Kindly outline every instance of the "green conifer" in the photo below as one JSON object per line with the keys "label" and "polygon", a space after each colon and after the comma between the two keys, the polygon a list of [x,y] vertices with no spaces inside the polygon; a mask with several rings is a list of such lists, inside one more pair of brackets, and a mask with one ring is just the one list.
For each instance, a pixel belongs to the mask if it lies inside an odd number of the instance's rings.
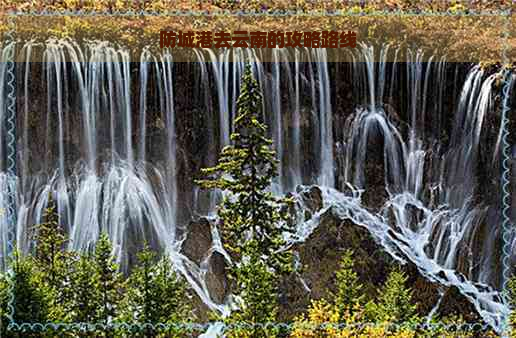
{"label": "green conifer", "polygon": [[15,251],[12,265],[13,275],[7,278],[13,278],[13,292],[14,298],[13,302],[14,310],[14,316],[13,320],[18,323],[29,322],[45,322],[49,311],[48,300],[44,280],[44,276],[37,268],[34,259],[30,256],[24,257]]}
{"label": "green conifer", "polygon": [[384,285],[380,291],[379,289],[379,302],[373,306],[370,302],[367,308],[373,309],[374,315],[373,321],[379,322],[399,324],[410,324],[414,323],[418,320],[416,312],[417,304],[412,302],[412,295],[413,291],[408,287],[406,287],[407,277],[399,268],[395,268],[390,273]]}
{"label": "green conifer", "polygon": [[[127,290],[123,302],[121,320],[129,322],[137,322],[141,324],[150,323],[154,324],[161,323],[175,324],[188,322],[191,319],[192,309],[185,282],[172,270],[171,262],[168,257],[164,257],[158,260],[156,254],[146,246],[138,255],[138,265],[134,267],[127,281]],[[181,337],[180,330],[169,330],[167,336]],[[151,337],[157,333],[150,327],[145,330],[145,336]]]}
{"label": "green conifer", "polygon": [[[234,263],[229,269],[228,274],[234,285],[234,292],[242,299],[241,310],[233,312],[230,321],[242,321],[252,324],[257,324],[254,329],[246,331],[246,336],[259,337],[274,335],[274,330],[263,330],[256,327],[269,321],[274,321],[276,317],[279,278],[292,270],[292,255],[290,250],[283,250],[284,242],[282,232],[290,230],[288,226],[288,208],[293,200],[274,196],[270,190],[272,181],[277,175],[277,162],[275,152],[271,149],[272,141],[266,137],[266,127],[259,119],[262,106],[262,95],[248,65],[242,79],[241,91],[237,103],[237,115],[234,121],[235,132],[231,136],[232,144],[225,147],[222,151],[217,166],[201,170],[209,178],[197,181],[204,189],[220,189],[229,193],[224,199],[218,214],[220,222],[223,245],[233,258]],[[242,330],[233,332],[238,336],[243,335]]]}
{"label": "green conifer", "polygon": [[7,336],[7,332],[8,320],[7,315],[8,311],[9,291],[9,286],[7,276],[5,273],[0,273],[0,336],[2,337]]}
{"label": "green conifer", "polygon": [[34,226],[34,238],[36,242],[34,258],[35,265],[42,275],[44,293],[48,303],[49,312],[47,319],[51,321],[68,321],[70,313],[68,310],[71,289],[67,287],[70,283],[70,272],[74,254],[70,252],[65,251],[65,247],[67,239],[63,228],[59,222],[59,216],[56,210],[56,205],[50,193],[48,203],[43,216],[44,219],[43,223]]}
{"label": "green conifer", "polygon": [[96,280],[96,271],[93,259],[86,255],[81,255],[74,265],[71,274],[71,279],[70,288],[73,292],[70,298],[70,313],[72,317],[72,322],[81,323],[93,323],[97,321],[96,310],[101,306],[98,287],[99,286]]}
{"label": "green conifer", "polygon": [[509,320],[509,324],[511,332],[511,337],[516,337],[516,276],[512,276],[509,280],[507,284],[508,294],[508,303],[510,307],[511,312],[510,313]]}
{"label": "green conifer", "polygon": [[94,256],[94,263],[95,271],[94,273],[95,287],[98,291],[96,301],[99,305],[96,310],[96,322],[104,324],[106,328],[105,336],[107,336],[110,329],[111,320],[115,318],[117,313],[119,303],[121,298],[122,288],[123,287],[120,273],[118,271],[118,265],[116,264],[112,255],[112,245],[106,233],[102,233],[96,244]]}
{"label": "green conifer", "polygon": [[347,311],[352,312],[356,304],[357,305],[362,305],[364,297],[363,292],[363,287],[359,280],[357,273],[353,269],[354,265],[352,255],[352,251],[349,250],[344,253],[340,264],[340,268],[336,273],[337,287],[337,291],[335,295],[335,303],[341,316]]}
{"label": "green conifer", "polygon": [[59,223],[59,216],[56,210],[56,206],[50,194],[47,206],[44,213],[44,222],[35,226],[35,236],[36,241],[35,256],[36,261],[41,269],[45,271],[50,285],[57,287],[62,277],[63,270],[61,269],[63,264],[64,258],[63,251],[66,240],[64,230]]}

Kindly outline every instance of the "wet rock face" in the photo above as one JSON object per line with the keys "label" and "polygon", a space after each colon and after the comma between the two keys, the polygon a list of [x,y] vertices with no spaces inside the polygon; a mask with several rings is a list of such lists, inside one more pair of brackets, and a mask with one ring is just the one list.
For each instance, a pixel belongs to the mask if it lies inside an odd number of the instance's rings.
{"label": "wet rock face", "polygon": [[[304,242],[297,244],[294,248],[302,267],[300,271],[284,278],[280,283],[279,304],[280,308],[278,321],[288,321],[306,311],[311,299],[331,298],[330,292],[335,290],[335,273],[339,268],[342,255],[348,249],[352,250],[355,269],[364,287],[364,291],[369,299],[375,299],[388,274],[398,263],[377,244],[367,229],[347,219],[340,219],[330,207],[320,215],[320,224]],[[205,279],[212,299],[218,303],[224,303],[230,288],[226,274],[226,261],[222,254],[211,250],[212,240],[209,220],[202,218],[189,224],[186,238],[183,243],[182,252],[198,265],[206,267]],[[432,311],[443,294],[436,316],[440,319],[460,312],[467,322],[480,322],[481,320],[473,305],[455,288],[447,288],[428,280],[420,274],[416,266],[409,262],[402,267],[408,277],[407,285],[413,289],[413,301],[418,303],[418,311],[420,315],[425,316]],[[299,193],[308,212],[311,216],[323,209],[322,191],[316,186]],[[195,302],[199,320],[207,320],[209,311],[203,303],[197,298]]]}
{"label": "wet rock face", "polygon": [[301,193],[301,196],[305,205],[312,214],[317,212],[322,209],[323,205],[322,197],[322,193],[320,189],[318,187],[314,186],[308,190]]}
{"label": "wet rock face", "polygon": [[[375,299],[388,274],[398,263],[377,244],[367,229],[354,223],[348,219],[340,219],[330,208],[321,215],[320,224],[304,242],[296,245],[294,249],[298,254],[302,269],[299,273],[287,277],[281,282],[280,311],[281,320],[288,320],[305,311],[309,304],[311,299],[332,299],[330,292],[335,290],[335,273],[339,268],[341,257],[345,250],[353,250],[354,267],[364,287],[364,291],[369,299]],[[413,289],[413,301],[419,304],[418,311],[420,315],[425,316],[433,309],[440,299],[441,291],[444,295],[437,312],[439,319],[458,313],[463,314],[465,320],[469,322],[480,322],[481,319],[474,307],[456,288],[447,288],[428,280],[420,274],[416,266],[409,262],[402,267],[408,277],[407,285]],[[322,205],[320,201],[320,189],[314,187],[302,195],[303,199],[314,197],[314,201],[305,201],[308,208],[318,204],[311,211],[318,211]]]}
{"label": "wet rock face", "polygon": [[[309,219],[316,213],[323,208],[322,193],[319,187],[315,186],[307,190],[303,191],[299,191],[302,202],[305,208],[304,212],[304,216],[305,220]],[[296,210],[291,210],[293,216]]]}
{"label": "wet rock face", "polygon": [[[386,273],[385,269],[392,260],[378,246],[365,228],[354,224],[348,220],[342,220],[337,217],[330,207],[321,217],[320,225],[314,231],[307,240],[296,248],[299,253],[300,260],[304,267],[301,276],[311,290],[311,297],[316,299],[326,296],[328,289],[334,289],[334,272],[338,269],[343,252],[350,249],[354,252],[356,271],[365,284],[375,285],[383,282]],[[369,292],[374,290],[365,290]]]}
{"label": "wet rock face", "polygon": [[432,282],[423,277],[418,271],[414,264],[409,263],[403,268],[408,276],[407,285],[411,286],[413,291],[412,300],[418,304],[418,313],[425,315],[429,314],[439,302],[436,314],[438,320],[447,318],[461,314],[466,322],[471,323],[480,323],[482,320],[475,308],[460,292],[456,287],[445,287],[437,283]]}
{"label": "wet rock face", "polygon": [[463,317],[466,322],[473,323],[478,323],[483,322],[481,318],[474,307],[460,292],[456,287],[453,287],[446,289],[443,298],[439,307],[438,316],[441,318],[443,318],[459,314],[460,313]]}
{"label": "wet rock face", "polygon": [[225,259],[221,253],[217,252],[213,252],[210,257],[208,261],[208,270],[206,276],[206,282],[210,291],[210,295],[215,302],[219,303],[223,303],[228,292],[228,281],[226,275],[226,263]]}
{"label": "wet rock face", "polygon": [[[340,220],[330,208],[320,216],[320,224],[304,243],[297,244],[294,250],[298,253],[302,269],[298,275],[288,276],[282,283],[281,288],[283,292],[280,298],[281,309],[278,313],[286,320],[304,312],[312,299],[330,298],[328,291],[335,291],[335,271],[339,269],[340,261],[343,253],[348,249],[354,250],[355,268],[365,286],[365,292],[372,295],[375,291],[375,286],[383,282],[387,273],[387,269],[391,260],[389,256],[381,250],[365,228],[354,224],[348,220]],[[312,202],[317,205],[320,192],[319,188],[312,188],[304,197],[309,195],[316,196],[316,201]]]}
{"label": "wet rock face", "polygon": [[200,265],[203,258],[207,255],[212,243],[211,228],[209,221],[205,218],[198,219],[200,220],[190,222],[187,228],[187,232],[185,241],[183,243],[181,251],[189,258],[197,264]]}
{"label": "wet rock face", "polygon": [[[218,252],[211,250],[212,246],[211,226],[209,221],[205,217],[195,221],[191,221],[187,229],[187,234],[182,246],[181,252],[196,264],[202,268],[206,268],[205,280],[212,300],[218,303],[223,303],[228,292],[229,286],[226,274],[226,264],[224,256]],[[195,304],[196,311],[202,321],[208,318],[209,310],[196,295]]]}

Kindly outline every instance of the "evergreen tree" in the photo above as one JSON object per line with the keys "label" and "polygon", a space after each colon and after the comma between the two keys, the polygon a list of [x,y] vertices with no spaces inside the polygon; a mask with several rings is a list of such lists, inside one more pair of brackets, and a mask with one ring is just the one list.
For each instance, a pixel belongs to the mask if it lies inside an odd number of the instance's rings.
{"label": "evergreen tree", "polygon": [[[229,324],[236,324],[236,328],[230,331],[229,337],[273,337],[279,333],[277,328],[272,326],[268,328],[263,328],[259,325],[276,322],[278,311],[277,294],[278,292],[277,287],[278,279],[262,260],[253,259],[248,262],[235,269],[236,273],[238,286],[241,291],[239,295],[242,301],[239,309],[232,312],[230,318],[226,322]],[[239,324],[260,324],[254,327],[239,326]]]}
{"label": "evergreen tree", "polygon": [[[291,271],[292,261],[291,251],[281,249],[285,244],[281,233],[288,230],[288,207],[293,200],[275,197],[269,190],[273,179],[277,174],[277,162],[275,152],[271,149],[272,141],[266,137],[266,126],[258,120],[262,107],[262,95],[248,65],[242,79],[241,92],[237,102],[237,115],[234,121],[235,132],[231,136],[232,144],[222,150],[218,164],[214,167],[201,170],[207,179],[197,181],[204,189],[220,189],[229,193],[224,199],[218,214],[220,220],[222,238],[224,246],[233,258],[235,264],[229,268],[228,275],[242,301],[240,311],[233,311],[232,320],[237,319],[254,325],[275,320],[276,314],[278,290],[277,286],[279,278]],[[254,337],[272,336],[273,332],[254,328],[248,335]]]}
{"label": "evergreen tree", "polygon": [[372,320],[378,322],[386,322],[398,324],[404,323],[409,324],[414,323],[418,320],[416,312],[417,305],[412,303],[412,290],[405,286],[408,277],[400,270],[397,268],[390,272],[388,277],[383,287],[379,292],[379,302],[378,304],[370,302],[367,307],[374,314]]}
{"label": "evergreen tree", "polygon": [[65,245],[67,240],[64,229],[59,223],[59,216],[56,210],[56,206],[50,193],[48,203],[43,216],[44,222],[34,227],[34,238],[36,242],[34,261],[36,267],[42,274],[42,279],[49,310],[47,319],[51,321],[68,321],[70,312],[67,310],[71,289],[67,287],[70,283],[70,272],[74,254],[70,252],[65,252]]}
{"label": "evergreen tree", "polygon": [[112,247],[107,234],[102,233],[96,244],[94,256],[94,264],[95,270],[94,275],[95,287],[98,291],[96,302],[100,305],[96,308],[96,321],[105,325],[106,329],[106,336],[108,335],[110,320],[116,316],[118,303],[120,302],[122,284],[121,277],[118,271],[118,267],[112,255]]}
{"label": "evergreen tree", "polygon": [[226,146],[222,151],[218,163],[215,167],[202,169],[202,173],[207,176],[216,176],[211,178],[197,181],[204,189],[219,189],[231,193],[224,200],[218,214],[221,221],[225,248],[236,257],[259,255],[265,255],[261,258],[268,266],[280,271],[290,270],[291,263],[291,253],[287,251],[277,251],[283,245],[282,232],[290,230],[287,226],[288,212],[286,206],[294,202],[290,199],[275,197],[270,190],[272,179],[277,176],[277,161],[275,157],[275,152],[271,149],[272,141],[266,137],[266,126],[258,120],[258,116],[262,106],[262,97],[257,83],[252,74],[250,66],[247,66],[242,79],[241,92],[237,102],[237,115],[234,122],[235,133],[231,135],[232,145]]}
{"label": "evergreen tree", "polygon": [[337,287],[337,291],[335,295],[335,303],[341,316],[347,311],[353,312],[355,305],[362,305],[364,297],[362,293],[363,287],[359,280],[357,273],[353,269],[354,265],[352,255],[352,251],[348,250],[344,254],[340,264],[340,268],[336,273]]}
{"label": "evergreen tree", "polygon": [[[150,323],[154,324],[161,323],[167,323],[172,324],[183,323],[189,320],[192,310],[185,282],[176,275],[172,269],[171,263],[167,256],[157,261],[157,255],[146,246],[138,255],[138,266],[134,267],[127,282],[127,289],[123,303],[123,311],[121,315],[121,320],[127,322]],[[146,336],[155,336],[154,330],[150,327],[145,332]],[[180,332],[172,330],[168,332],[169,335],[180,336]]]}
{"label": "evergreen tree", "polygon": [[0,337],[4,337],[7,336],[7,332],[8,320],[7,316],[8,310],[9,290],[9,286],[7,276],[5,273],[0,273]]}
{"label": "evergreen tree", "polygon": [[63,276],[63,269],[62,269],[64,258],[63,250],[66,241],[66,237],[63,229],[59,223],[59,216],[56,211],[56,206],[52,198],[50,193],[47,207],[44,213],[44,222],[35,226],[35,238],[36,242],[35,259],[39,266],[46,274],[48,279],[48,283],[53,287],[57,287]]}
{"label": "evergreen tree", "polygon": [[7,278],[13,278],[13,291],[14,299],[13,303],[14,309],[14,321],[18,323],[23,322],[46,322],[49,310],[46,291],[44,285],[44,276],[36,267],[35,261],[31,256],[23,257],[17,252],[15,252],[12,265],[13,275]]}
{"label": "evergreen tree", "polygon": [[81,255],[74,265],[71,274],[71,279],[70,288],[73,292],[70,298],[70,307],[71,321],[79,323],[92,323],[97,321],[96,310],[101,306],[98,287],[100,287],[96,281],[96,270],[93,260],[87,255]]}
{"label": "evergreen tree", "polygon": [[[445,330],[436,331],[430,330],[415,330],[411,325],[419,322],[416,312],[417,304],[411,304],[412,291],[405,286],[407,278],[399,269],[394,269],[389,275],[383,287],[379,290],[377,299],[368,301],[365,305],[365,296],[362,291],[364,286],[359,282],[358,276],[353,270],[352,251],[347,251],[343,257],[340,268],[337,272],[337,291],[334,295],[335,301],[331,302],[324,299],[320,300],[312,300],[307,313],[296,317],[293,330],[290,337],[295,338],[322,337],[438,337],[456,337],[456,335]],[[379,324],[377,325],[361,325],[366,324]]]}

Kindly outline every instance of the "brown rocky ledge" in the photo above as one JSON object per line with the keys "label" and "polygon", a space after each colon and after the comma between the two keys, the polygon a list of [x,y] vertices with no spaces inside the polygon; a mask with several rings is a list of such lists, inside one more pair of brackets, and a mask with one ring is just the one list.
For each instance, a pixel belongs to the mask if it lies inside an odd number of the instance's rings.
{"label": "brown rocky ledge", "polygon": [[[355,224],[350,219],[340,219],[330,208],[322,214],[320,224],[304,242],[295,245],[294,249],[299,258],[302,268],[301,272],[294,274],[282,280],[280,302],[280,320],[285,321],[293,320],[294,316],[305,311],[311,299],[318,299],[330,296],[328,292],[335,289],[335,272],[338,268],[342,253],[350,248],[353,252],[355,267],[367,295],[372,298],[376,296],[378,288],[382,285],[391,269],[398,264],[394,259],[377,244],[366,228]],[[428,314],[438,302],[441,292],[445,294],[437,311],[438,318],[443,318],[460,312],[467,322],[477,322],[481,320],[473,305],[455,288],[445,287],[429,281],[421,275],[414,264],[408,263],[402,267],[409,277],[408,284],[414,289],[414,301],[418,303],[418,312],[423,316]],[[189,225],[189,232],[183,246],[183,253],[198,264],[208,256],[211,245],[211,234],[208,219],[201,218]],[[209,260],[207,284],[215,301],[222,302],[229,291],[225,271],[225,262],[223,256],[215,252]],[[312,187],[309,191],[302,193],[302,197],[311,214],[321,210],[323,206],[321,192],[318,187]],[[201,320],[207,318],[207,308],[198,301],[197,305]]]}

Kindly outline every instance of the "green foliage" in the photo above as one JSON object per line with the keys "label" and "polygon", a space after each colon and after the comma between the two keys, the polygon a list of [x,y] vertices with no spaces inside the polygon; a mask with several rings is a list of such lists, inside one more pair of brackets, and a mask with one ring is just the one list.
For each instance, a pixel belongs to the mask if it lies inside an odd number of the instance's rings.
{"label": "green foliage", "polygon": [[111,319],[115,317],[117,309],[117,305],[120,300],[122,283],[121,276],[118,271],[118,267],[112,255],[112,246],[106,233],[102,233],[96,245],[94,255],[95,271],[94,275],[96,287],[98,294],[98,302],[100,306],[96,310],[96,320],[107,325]]}
{"label": "green foliage", "polygon": [[[201,170],[209,178],[197,181],[204,189],[220,189],[228,192],[218,213],[220,219],[223,244],[234,260],[235,264],[229,268],[228,275],[234,285],[235,293],[242,299],[241,309],[233,314],[228,321],[242,321],[254,323],[261,323],[275,320],[277,307],[278,281],[281,276],[290,273],[292,266],[292,255],[290,250],[281,250],[285,243],[282,236],[283,231],[289,231],[287,209],[293,200],[275,197],[270,191],[272,180],[277,174],[277,162],[275,152],[271,149],[272,141],[266,137],[266,126],[258,120],[262,107],[262,95],[248,65],[243,76],[241,90],[237,103],[238,112],[234,121],[235,131],[231,136],[232,144],[225,147],[221,152],[218,164],[214,167]],[[265,332],[260,329],[246,330],[248,337],[272,336],[273,332]],[[242,336],[244,332],[234,332],[235,336]]]}
{"label": "green foliage", "polygon": [[[342,258],[340,269],[336,272],[337,292],[333,295],[334,301],[320,300],[313,300],[306,314],[296,317],[294,328],[290,336],[294,338],[309,337],[394,337],[401,338],[424,337],[458,337],[459,333],[439,328],[428,330],[414,329],[413,325],[420,323],[421,319],[416,314],[417,304],[412,301],[412,290],[406,286],[407,278],[399,268],[392,270],[383,286],[379,289],[377,299],[366,299],[362,291],[363,287],[356,273],[353,269],[354,264],[351,251],[346,251]],[[325,323],[349,325],[342,328],[317,326]],[[467,332],[460,332],[461,337],[473,337],[475,333]],[[365,323],[376,324],[367,326],[356,325]],[[486,336],[490,336],[491,332],[485,332]]]}
{"label": "green foliage", "polygon": [[96,309],[100,307],[100,303],[98,299],[98,291],[97,287],[94,261],[89,257],[83,254],[76,262],[73,267],[71,274],[71,288],[73,291],[70,298],[70,305],[69,305],[72,322],[96,322]]}
{"label": "green foliage", "polygon": [[49,200],[43,216],[44,222],[34,227],[34,238],[37,243],[34,258],[34,264],[38,271],[42,276],[42,286],[45,290],[44,294],[47,300],[49,311],[47,319],[53,321],[68,321],[70,313],[67,308],[71,294],[73,294],[73,290],[68,287],[70,284],[70,273],[74,258],[72,253],[64,251],[67,240],[63,227],[59,223],[59,216],[56,210],[56,205],[49,193]]}
{"label": "green foliage", "polygon": [[[226,320],[226,324],[239,323],[252,323],[250,324],[276,322],[278,308],[277,297],[277,278],[268,268],[263,261],[253,260],[241,266],[236,272],[237,276],[236,281],[240,289],[242,290],[240,294],[241,300],[240,308],[232,312],[230,318]],[[269,328],[255,327],[251,329],[245,328],[238,328],[230,331],[228,337],[274,337],[279,333],[277,328]]]}
{"label": "green foliage", "polygon": [[370,301],[366,307],[367,317],[375,322],[387,322],[397,324],[408,324],[417,322],[418,318],[416,314],[417,305],[412,303],[412,290],[406,286],[407,277],[400,269],[396,268],[390,272],[390,273],[383,287],[379,292],[378,300],[374,302]]}
{"label": "green foliage", "polygon": [[241,92],[237,102],[238,113],[234,123],[236,132],[231,135],[232,145],[227,146],[222,150],[218,164],[214,167],[201,170],[206,176],[215,175],[215,178],[196,181],[205,189],[221,189],[229,192],[230,196],[225,197],[223,205],[218,214],[220,218],[225,248],[234,256],[238,258],[258,255],[270,267],[278,271],[286,271],[290,269],[292,256],[289,251],[278,251],[284,244],[281,232],[290,230],[286,226],[288,218],[286,204],[292,203],[291,199],[275,197],[270,191],[271,180],[277,175],[277,161],[275,157],[275,152],[271,149],[272,141],[266,137],[266,126],[257,119],[262,107],[262,97],[258,85],[248,66],[242,80]]}
{"label": "green foliage", "polygon": [[44,213],[44,222],[34,227],[35,233],[35,239],[37,243],[35,257],[36,261],[41,269],[46,272],[48,279],[48,283],[53,286],[60,280],[62,276],[58,275],[63,272],[59,269],[62,267],[65,255],[62,250],[66,241],[64,230],[59,223],[59,217],[56,211],[56,206],[50,194],[47,206]]}
{"label": "green foliage", "polygon": [[[299,316],[295,321],[294,329],[290,336],[294,338],[309,337],[395,337],[403,338],[416,337],[416,332],[407,327],[389,328],[390,324],[410,324],[416,321],[416,304],[412,304],[411,297],[412,291],[405,286],[407,278],[399,269],[392,270],[383,286],[379,291],[377,299],[367,301],[363,293],[363,286],[360,282],[357,273],[353,270],[354,266],[352,250],[348,250],[344,254],[341,261],[340,268],[336,273],[337,292],[333,295],[334,301],[328,301],[324,299],[312,302],[306,315]],[[325,323],[340,324],[350,325],[342,328],[330,327],[316,327]],[[377,326],[356,326],[365,323],[377,324]]]}
{"label": "green foliage", "polygon": [[13,281],[13,291],[14,299],[13,303],[14,309],[14,316],[13,318],[15,322],[45,322],[49,311],[49,307],[47,302],[48,296],[44,281],[44,276],[37,268],[35,261],[31,256],[23,257],[17,251],[14,255],[12,266],[14,278]]}
{"label": "green foliage", "polygon": [[[157,260],[157,255],[146,246],[138,255],[138,266],[134,267],[127,282],[127,291],[122,302],[120,320],[128,322],[149,323],[184,323],[192,320],[192,308],[185,282],[172,270],[170,261],[167,257]],[[180,332],[168,332],[168,336],[180,337]],[[147,336],[156,334],[150,327],[146,332]]]}
{"label": "green foliage", "polygon": [[7,275],[5,273],[1,273],[0,276],[0,337],[7,337],[8,333],[7,329],[9,322],[7,315],[8,313],[9,291],[9,287]]}
{"label": "green foliage", "polygon": [[[125,320],[129,322],[168,323],[187,322],[193,318],[191,304],[186,285],[172,270],[171,262],[166,258],[158,260],[155,254],[147,248],[139,255],[139,264],[128,279],[124,282],[112,254],[112,246],[107,235],[102,233],[93,252],[81,254],[65,250],[68,238],[60,224],[54,201],[50,197],[42,223],[33,227],[32,235],[37,244],[34,251],[26,255],[14,252],[12,264],[13,274],[0,275],[0,337],[19,337],[32,336],[26,333],[20,334],[7,331],[8,320],[7,316],[9,296],[8,289],[9,282],[13,282],[14,302],[14,322],[40,323],[53,322],[61,323],[110,324],[116,319]],[[79,336],[83,334],[60,331],[46,331],[33,335],[40,337],[71,336]],[[108,326],[105,330],[87,333],[96,336],[127,336],[127,332],[116,332]],[[167,332],[166,336],[182,337],[184,332]],[[146,336],[159,336],[158,332],[145,332]]]}
{"label": "green foliage", "polygon": [[340,268],[336,273],[337,287],[337,292],[335,296],[335,301],[340,314],[342,315],[347,311],[352,312],[356,306],[363,303],[364,296],[362,293],[363,287],[359,280],[357,273],[353,269],[352,250],[347,250],[344,254],[341,261]]}

